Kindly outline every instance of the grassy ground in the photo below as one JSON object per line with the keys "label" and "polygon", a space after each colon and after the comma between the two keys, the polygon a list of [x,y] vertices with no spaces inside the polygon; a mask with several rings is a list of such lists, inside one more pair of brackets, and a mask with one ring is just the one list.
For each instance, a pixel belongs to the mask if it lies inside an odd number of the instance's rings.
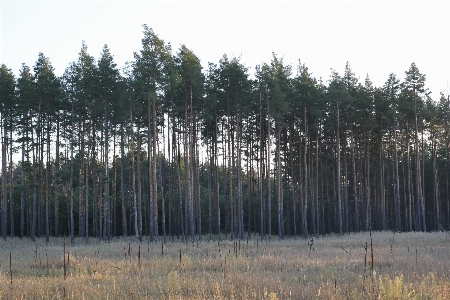
{"label": "grassy ground", "polygon": [[[450,235],[446,233],[410,233],[374,232],[371,239],[369,232],[341,236],[316,237],[312,240],[298,239],[279,240],[274,237],[269,241],[205,241],[192,244],[173,241],[165,243],[138,243],[133,239],[115,239],[108,243],[92,239],[87,246],[82,239],[76,240],[75,245],[66,244],[66,253],[64,257],[64,238],[53,239],[47,246],[43,238],[34,243],[28,240],[12,239],[0,242],[0,298],[11,299],[184,299],[428,299],[448,299],[450,294]],[[371,267],[373,253],[373,272]]]}

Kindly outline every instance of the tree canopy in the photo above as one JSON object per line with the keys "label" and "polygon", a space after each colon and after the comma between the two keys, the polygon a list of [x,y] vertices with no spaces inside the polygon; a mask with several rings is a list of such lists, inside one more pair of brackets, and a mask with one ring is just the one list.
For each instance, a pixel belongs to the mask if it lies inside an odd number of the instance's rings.
{"label": "tree canopy", "polygon": [[368,73],[361,83],[347,61],[343,76],[332,69],[328,82],[317,79],[299,59],[298,67],[287,64],[273,52],[271,62],[262,62],[252,75],[239,57],[222,56],[217,63],[210,62],[206,70],[202,68],[201,59],[184,44],[175,51],[148,26],[143,25],[142,50],[134,52],[134,61],[119,69],[110,48],[105,44],[98,60],[88,53],[88,46],[83,41],[77,61],[69,63],[62,77],[56,76],[49,58],[40,53],[33,68],[23,64],[18,78],[3,64],[0,70],[0,104],[2,146],[1,199],[1,233],[3,238],[17,235],[30,237],[68,234],[73,236],[107,238],[120,235],[133,235],[140,240],[147,235],[153,242],[167,235],[193,241],[207,235],[242,239],[255,233],[262,239],[275,235],[279,237],[372,230],[421,231],[450,229],[450,179],[450,136],[450,97],[442,94],[439,101],[433,101],[426,86],[426,77],[413,62],[402,78],[391,73],[382,87],[373,86]]}

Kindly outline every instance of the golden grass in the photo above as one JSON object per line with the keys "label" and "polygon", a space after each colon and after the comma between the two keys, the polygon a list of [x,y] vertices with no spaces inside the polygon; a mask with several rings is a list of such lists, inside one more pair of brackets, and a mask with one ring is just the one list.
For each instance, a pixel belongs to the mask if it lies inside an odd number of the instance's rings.
{"label": "golden grass", "polygon": [[[80,239],[73,245],[66,245],[66,280],[64,280],[63,238],[53,238],[47,246],[43,238],[34,243],[27,240],[14,239],[0,242],[0,299],[219,299],[448,299],[450,294],[450,236],[446,233],[410,233],[374,232],[372,236],[374,260],[373,273],[370,267],[371,258],[370,237],[369,233],[319,237],[314,238],[312,247],[310,240],[300,239],[279,240],[273,237],[270,241],[240,241],[240,247],[232,241],[208,241],[195,243],[169,242],[164,245],[164,256],[161,255],[161,243],[153,244],[146,242],[140,245],[133,239],[115,239],[108,243],[92,239],[88,246]],[[12,285],[9,261],[11,251]],[[368,247],[366,256],[365,245],[367,241]]]}

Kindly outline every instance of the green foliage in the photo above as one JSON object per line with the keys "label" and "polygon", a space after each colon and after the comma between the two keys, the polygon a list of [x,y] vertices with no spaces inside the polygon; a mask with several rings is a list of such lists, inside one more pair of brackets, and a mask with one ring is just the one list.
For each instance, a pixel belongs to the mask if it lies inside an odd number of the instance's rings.
{"label": "green foliage", "polygon": [[0,68],[0,111],[4,123],[5,129],[10,129],[12,125],[11,121],[14,111],[16,105],[15,88],[16,85],[14,76],[11,70],[6,67],[3,63]]}
{"label": "green foliage", "polygon": [[[13,135],[2,140],[4,148],[14,154],[21,148],[24,161],[12,166],[13,172],[9,174],[9,161],[2,171],[2,180],[24,195],[15,192],[12,210],[17,224],[21,210],[31,215],[36,200],[39,220],[23,219],[29,228],[33,224],[42,226],[46,200],[49,199],[49,208],[66,220],[69,209],[56,207],[59,198],[66,202],[77,198],[74,204],[75,223],[80,222],[84,207],[88,209],[88,223],[99,227],[105,207],[99,199],[116,206],[124,202],[124,210],[111,206],[117,212],[112,227],[120,228],[119,216],[130,222],[134,213],[130,199],[139,194],[145,217],[150,213],[149,197],[158,198],[156,215],[163,217],[162,205],[172,235],[182,234],[182,227],[186,225],[187,197],[200,206],[195,222],[201,222],[201,234],[209,229],[208,219],[214,218],[223,232],[229,233],[241,212],[249,234],[272,230],[277,222],[284,222],[288,235],[315,228],[315,234],[335,231],[337,217],[344,212],[349,232],[363,217],[376,228],[382,228],[380,216],[387,220],[387,228],[394,228],[392,205],[380,199],[394,199],[393,190],[398,190],[402,224],[421,214],[415,189],[424,186],[424,222],[436,229],[448,227],[449,156],[450,104],[445,94],[437,103],[431,99],[425,84],[426,77],[413,62],[407,71],[403,82],[391,73],[382,87],[374,86],[368,74],[361,83],[347,61],[342,76],[334,70],[326,84],[315,78],[306,65],[299,62],[296,74],[292,74],[292,66],[284,64],[283,58],[273,53],[270,61],[255,67],[254,78],[240,58],[223,55],[217,63],[209,63],[206,71],[194,50],[182,44],[176,52],[147,25],[143,25],[142,49],[134,53],[134,60],[121,69],[117,67],[110,49],[105,44],[98,60],[89,54],[87,45],[83,42],[76,62],[70,63],[60,79],[56,76],[49,58],[40,53],[33,68],[23,65],[17,79],[4,64],[0,71],[0,109],[2,130]],[[269,213],[277,206],[273,200],[284,201],[278,219]],[[141,174],[137,174],[137,139],[141,142]],[[343,199],[342,211],[338,211],[336,203],[339,194]],[[398,174],[394,171],[393,160],[398,155]],[[192,171],[192,178],[186,179],[188,171]],[[149,195],[153,188],[158,195]],[[65,222],[63,231],[69,231]],[[140,193],[136,186],[140,180]],[[3,155],[7,161],[10,153]]]}

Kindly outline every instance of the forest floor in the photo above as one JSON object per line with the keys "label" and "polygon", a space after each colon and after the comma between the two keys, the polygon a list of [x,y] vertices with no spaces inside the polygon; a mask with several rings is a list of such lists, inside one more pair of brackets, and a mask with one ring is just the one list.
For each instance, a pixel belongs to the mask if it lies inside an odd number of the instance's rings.
{"label": "forest floor", "polygon": [[218,241],[203,237],[204,241],[189,243],[169,240],[165,243],[139,243],[133,238],[118,238],[106,243],[92,238],[87,246],[83,239],[76,239],[74,245],[70,245],[64,238],[53,238],[47,246],[43,237],[34,243],[27,239],[10,239],[0,242],[0,299],[217,299],[425,299],[448,299],[450,292],[450,234],[445,232],[422,233],[365,232],[340,236],[330,235],[304,239],[292,239],[280,240],[275,237],[263,242],[254,239],[237,242],[226,240]]}

